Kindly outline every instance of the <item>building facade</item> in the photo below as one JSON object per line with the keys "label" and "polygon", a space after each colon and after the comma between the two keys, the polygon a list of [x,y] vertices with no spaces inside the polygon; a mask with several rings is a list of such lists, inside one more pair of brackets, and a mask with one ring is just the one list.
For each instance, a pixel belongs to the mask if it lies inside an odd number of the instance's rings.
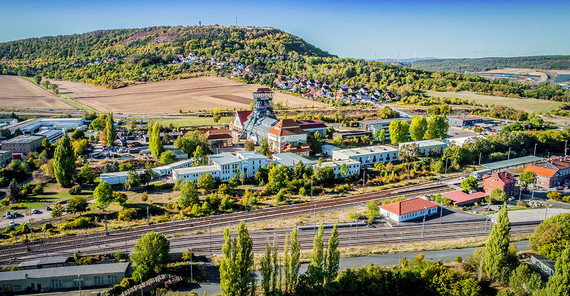
{"label": "building facade", "polygon": [[265,156],[256,151],[241,151],[236,153],[236,157],[242,160],[243,171],[248,178],[254,177],[261,167],[269,165],[268,157]]}
{"label": "building facade", "polygon": [[[346,160],[328,161],[319,163],[315,165],[315,168],[318,169],[326,167],[332,167],[335,177],[336,178],[342,178],[350,176],[359,175],[360,173],[361,166],[360,162],[354,160],[348,159],[350,160]],[[342,171],[346,169],[345,173]]]}
{"label": "building facade", "polygon": [[441,155],[448,146],[447,143],[437,140],[421,140],[423,141],[418,141],[404,142],[399,144],[399,148],[401,151],[404,147],[409,146],[413,147],[418,150],[419,156],[427,156],[431,153],[435,153],[435,155]]}
{"label": "building facade", "polygon": [[483,189],[485,193],[490,194],[494,188],[499,188],[504,191],[507,195],[511,196],[515,195],[515,188],[516,180],[512,174],[508,172],[501,172],[490,175],[485,175],[482,177],[483,181]]}
{"label": "building facade", "polygon": [[2,150],[11,151],[14,153],[20,153],[27,154],[36,151],[41,145],[44,138],[43,136],[36,136],[34,135],[30,136],[22,135],[2,142]]}
{"label": "building facade", "polygon": [[332,151],[332,156],[333,160],[346,160],[351,159],[359,162],[363,165],[372,165],[377,162],[387,162],[394,161],[398,160],[398,150],[394,148],[387,146],[380,146],[372,146],[355,148],[345,149],[341,149]]}
{"label": "building facade", "polygon": [[380,206],[380,214],[385,217],[397,222],[401,222],[406,221],[413,220],[427,216],[432,215],[437,213],[440,207],[438,204],[425,200],[421,198],[412,198],[414,199],[405,200],[383,205]]}
{"label": "building facade", "polygon": [[187,159],[181,161],[175,162],[168,165],[161,166],[153,168],[154,173],[161,177],[168,176],[172,174],[172,169],[177,169],[189,167],[193,165],[194,161],[193,159]]}
{"label": "building facade", "polygon": [[374,136],[376,130],[384,130],[385,136],[385,141],[390,141],[390,135],[389,126],[392,121],[406,121],[409,125],[413,119],[409,118],[391,118],[389,119],[371,120],[367,120],[359,121],[359,125],[361,130],[368,131]]}

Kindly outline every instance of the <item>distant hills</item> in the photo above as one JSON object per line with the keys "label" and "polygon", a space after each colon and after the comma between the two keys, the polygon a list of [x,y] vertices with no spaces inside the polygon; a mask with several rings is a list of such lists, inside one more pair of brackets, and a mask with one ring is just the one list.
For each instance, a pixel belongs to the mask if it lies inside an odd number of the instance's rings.
{"label": "distant hills", "polygon": [[415,61],[411,63],[412,67],[437,71],[446,71],[462,73],[469,72],[479,72],[505,68],[525,68],[551,70],[555,69],[562,70],[570,69],[570,55],[553,55],[549,56],[537,56],[515,57],[499,57],[477,58],[445,59],[432,59]]}

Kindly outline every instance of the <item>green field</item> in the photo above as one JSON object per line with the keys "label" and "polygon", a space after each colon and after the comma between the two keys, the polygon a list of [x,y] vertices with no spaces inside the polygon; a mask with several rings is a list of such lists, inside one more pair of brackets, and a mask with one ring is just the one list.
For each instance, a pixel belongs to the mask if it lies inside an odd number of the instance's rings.
{"label": "green field", "polygon": [[180,126],[181,127],[209,126],[215,126],[224,124],[228,124],[235,117],[231,116],[227,116],[220,119],[218,123],[215,123],[213,117],[197,117],[175,118],[167,118],[147,119],[151,121],[159,122],[163,126],[168,126],[171,124],[176,127]]}
{"label": "green field", "polygon": [[470,101],[474,101],[479,104],[496,105],[500,105],[526,111],[527,112],[541,112],[545,113],[551,111],[561,104],[561,102],[526,98],[514,98],[475,94],[470,92],[441,92],[428,90],[423,92],[429,96],[445,98],[454,98],[465,99]]}

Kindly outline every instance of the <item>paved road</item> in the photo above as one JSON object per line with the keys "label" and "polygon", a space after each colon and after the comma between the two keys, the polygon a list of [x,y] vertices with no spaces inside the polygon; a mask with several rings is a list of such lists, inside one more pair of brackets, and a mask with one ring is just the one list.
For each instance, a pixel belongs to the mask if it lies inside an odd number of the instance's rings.
{"label": "paved road", "polygon": [[[465,258],[473,254],[476,248],[465,248],[463,249],[452,249],[432,251],[416,252],[406,252],[401,254],[397,253],[389,254],[375,255],[359,257],[341,258],[340,261],[340,270],[344,270],[350,268],[358,268],[372,264],[379,266],[389,266],[398,265],[400,262],[400,258],[405,256],[409,260],[415,257],[420,253],[423,253],[426,260],[433,262],[442,261],[453,261],[458,256]],[[205,292],[209,295],[214,295],[221,294],[220,284],[216,282],[200,283],[200,287],[192,290],[202,296]],[[529,241],[520,241],[514,243],[519,251],[529,250]],[[307,269],[308,264],[302,264],[301,266],[300,273],[304,273]],[[259,273],[256,272],[256,276],[257,284],[260,284],[261,277]]]}

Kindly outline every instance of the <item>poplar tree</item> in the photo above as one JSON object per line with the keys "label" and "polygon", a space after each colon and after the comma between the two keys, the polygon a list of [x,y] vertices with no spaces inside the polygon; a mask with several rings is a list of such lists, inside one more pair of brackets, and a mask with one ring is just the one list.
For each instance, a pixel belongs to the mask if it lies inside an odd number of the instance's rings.
{"label": "poplar tree", "polygon": [[325,265],[325,271],[326,283],[330,283],[334,281],[338,273],[339,268],[340,252],[338,249],[339,240],[338,242],[338,228],[336,224],[335,224],[332,231],[328,242],[327,255]]}
{"label": "poplar tree", "polygon": [[106,137],[107,145],[109,146],[113,146],[116,139],[116,129],[114,125],[113,114],[114,113],[110,113],[107,115],[106,124]]}
{"label": "poplar tree", "polygon": [[266,242],[265,247],[266,245],[266,249],[264,254],[260,261],[260,273],[262,277],[261,282],[261,286],[264,292],[264,295],[269,295],[270,293],[271,276],[272,272],[271,261],[271,249],[270,245]]}
{"label": "poplar tree", "polygon": [[75,174],[75,154],[69,137],[64,132],[64,136],[58,140],[56,148],[54,154],[54,160],[53,165],[54,173],[56,180],[59,185],[63,187],[67,187],[71,185],[73,178]]}
{"label": "poplar tree", "polygon": [[283,259],[284,281],[285,281],[284,286],[284,291],[286,295],[290,290],[291,282],[291,268],[290,263],[291,259],[290,252],[290,244],[289,237],[290,236],[286,235],[284,244]]}
{"label": "poplar tree", "polygon": [[323,281],[324,277],[324,265],[325,257],[323,245],[324,226],[321,222],[318,231],[314,238],[313,244],[312,259],[308,267],[308,271],[309,275],[313,278],[314,283],[320,286],[322,286]]}
{"label": "poplar tree", "polygon": [[278,253],[276,241],[274,241],[272,251],[272,267],[273,267],[271,280],[272,278],[272,290],[274,294],[277,290],[278,279],[280,268],[278,260]]}
{"label": "poplar tree", "polygon": [[299,277],[300,265],[300,243],[298,239],[298,230],[296,226],[291,233],[291,255],[289,263],[290,279],[290,291],[294,291],[297,285]]}
{"label": "poplar tree", "polygon": [[410,127],[410,136],[413,141],[418,141],[423,139],[425,134],[427,130],[427,120],[422,116],[414,116],[411,122]]}
{"label": "poplar tree", "polygon": [[547,283],[546,290],[546,295],[556,295],[554,296],[562,295],[566,296],[570,295],[570,244],[567,244],[565,249],[562,251],[561,255],[557,258],[555,266],[555,272],[554,276],[550,277]]}
{"label": "poplar tree", "polygon": [[253,270],[252,240],[243,221],[238,226],[238,237],[232,240],[227,227],[224,231],[225,242],[222,248],[223,257],[220,262],[220,283],[221,289],[224,295],[229,295],[244,296],[249,295],[254,288],[251,279],[251,273]]}
{"label": "poplar tree", "polygon": [[494,278],[500,275],[502,268],[506,265],[508,256],[508,250],[510,242],[510,230],[511,228],[508,216],[506,202],[499,212],[497,220],[491,231],[488,241],[485,248],[484,259],[484,269],[488,277]]}
{"label": "poplar tree", "polygon": [[149,149],[151,153],[155,158],[159,158],[162,152],[164,151],[162,142],[160,138],[160,134],[161,126],[158,122],[155,122],[149,130]]}

